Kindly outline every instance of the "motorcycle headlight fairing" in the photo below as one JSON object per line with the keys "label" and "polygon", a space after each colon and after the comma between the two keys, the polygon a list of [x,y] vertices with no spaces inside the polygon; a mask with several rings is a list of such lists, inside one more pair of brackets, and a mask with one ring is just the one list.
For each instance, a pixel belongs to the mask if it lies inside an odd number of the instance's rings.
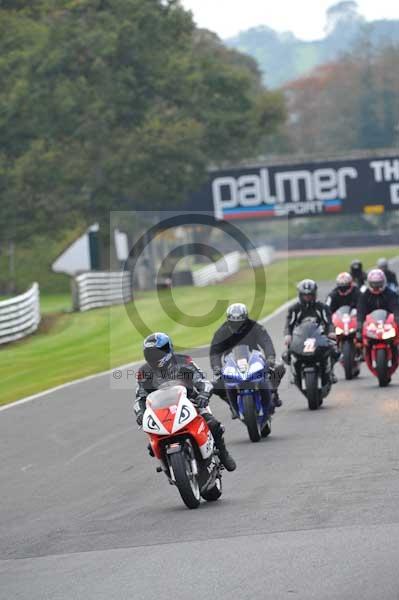
{"label": "motorcycle headlight fairing", "polygon": [[396,332],[394,328],[391,328],[383,333],[383,336],[382,336],[384,340],[392,339],[396,337]]}

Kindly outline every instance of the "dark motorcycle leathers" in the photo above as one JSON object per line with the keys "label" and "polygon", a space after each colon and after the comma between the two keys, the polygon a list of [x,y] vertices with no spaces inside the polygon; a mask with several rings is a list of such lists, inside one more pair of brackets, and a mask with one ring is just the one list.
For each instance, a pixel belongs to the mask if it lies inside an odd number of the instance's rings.
{"label": "dark motorcycle leathers", "polygon": [[351,268],[350,273],[353,278],[354,283],[360,288],[364,285],[366,284],[367,278],[367,272],[366,274],[363,270],[355,269]]}
{"label": "dark motorcycle leathers", "polygon": [[[279,385],[285,373],[285,367],[282,365],[276,365],[276,354],[274,346],[270,336],[267,331],[262,325],[251,319],[247,319],[241,328],[238,333],[233,333],[227,320],[216,332],[213,337],[210,348],[210,361],[212,369],[215,375],[214,390],[224,401],[227,397],[227,392],[225,388],[224,383],[220,376],[223,362],[223,356],[231,351],[239,345],[246,345],[252,350],[262,350],[269,367],[269,376],[272,389],[276,392]],[[230,400],[235,404],[235,398],[231,397]],[[234,395],[232,391],[228,395],[230,396]]]}
{"label": "dark motorcycle leathers", "polygon": [[319,301],[312,303],[302,303],[298,301],[289,310],[287,316],[284,332],[285,335],[292,335],[294,328],[300,324],[305,318],[314,318],[318,324],[322,326],[326,335],[334,332],[334,327],[332,321],[331,309],[326,304]]}
{"label": "dark motorcycle leathers", "polygon": [[[195,403],[196,396],[201,396],[209,401],[213,391],[213,386],[206,378],[203,373],[189,355],[175,354],[166,366],[161,368],[153,368],[147,363],[141,366],[137,374],[137,381],[136,398],[134,406],[134,410],[137,417],[144,414],[146,407],[146,399],[149,394],[159,389],[162,384],[169,381],[180,381],[187,389],[187,395]],[[224,428],[220,423],[207,408],[202,408],[197,411],[205,418],[215,440],[216,445],[219,449],[224,443],[223,438]]]}
{"label": "dark motorcycle leathers", "polygon": [[360,291],[358,287],[354,286],[349,294],[345,295],[340,294],[338,287],[334,288],[327,298],[326,304],[330,309],[331,313],[333,314],[343,306],[349,306],[352,308],[357,308],[358,303],[360,295]]}
{"label": "dark motorcycle leathers", "polygon": [[358,330],[359,338],[362,331],[363,325],[367,315],[373,312],[373,311],[381,309],[393,314],[397,323],[399,323],[399,298],[397,294],[387,287],[381,294],[374,294],[368,289],[360,294],[357,311]]}
{"label": "dark motorcycle leathers", "polygon": [[395,272],[389,269],[385,269],[384,272],[385,275],[387,280],[387,285],[395,287],[397,290],[399,287],[397,276]]}

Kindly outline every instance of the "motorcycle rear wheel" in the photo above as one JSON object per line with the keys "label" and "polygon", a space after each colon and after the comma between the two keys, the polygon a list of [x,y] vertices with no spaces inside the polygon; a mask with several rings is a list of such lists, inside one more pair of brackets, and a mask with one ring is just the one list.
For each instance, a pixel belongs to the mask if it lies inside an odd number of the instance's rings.
{"label": "motorcycle rear wheel", "polygon": [[306,396],[308,400],[308,404],[309,410],[313,411],[318,410],[322,403],[321,398],[321,393],[318,387],[318,380],[317,373],[313,371],[305,372],[306,392]]}
{"label": "motorcycle rear wheel", "polygon": [[215,486],[209,490],[203,493],[202,494],[203,499],[207,501],[208,502],[212,502],[216,501],[221,497],[222,493],[222,481],[220,477],[216,480]]}
{"label": "motorcycle rear wheel", "polygon": [[376,367],[378,379],[380,387],[387,387],[390,382],[390,378],[388,373],[388,369],[387,360],[386,349],[381,348],[377,350],[376,357]]}
{"label": "motorcycle rear wheel", "polygon": [[196,509],[200,504],[200,493],[198,480],[197,476],[192,473],[192,471],[188,448],[177,453],[171,454],[169,457],[175,478],[176,485],[179,491],[181,497],[185,505],[190,509]]}
{"label": "motorcycle rear wheel", "polygon": [[249,437],[251,441],[255,443],[261,441],[261,434],[258,422],[255,403],[253,397],[250,395],[246,395],[242,397],[243,406],[243,410],[245,423],[247,427]]}

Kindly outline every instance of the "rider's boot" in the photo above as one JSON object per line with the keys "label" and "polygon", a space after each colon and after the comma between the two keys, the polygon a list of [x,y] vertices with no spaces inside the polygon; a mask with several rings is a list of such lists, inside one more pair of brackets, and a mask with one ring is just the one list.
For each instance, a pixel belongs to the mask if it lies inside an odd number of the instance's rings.
{"label": "rider's boot", "polygon": [[239,418],[239,416],[236,409],[235,408],[231,403],[229,403],[230,413],[231,411],[231,416],[232,420],[235,420]]}
{"label": "rider's boot", "polygon": [[278,390],[274,390],[272,393],[272,399],[275,407],[281,407],[283,403],[279,395]]}
{"label": "rider's boot", "polygon": [[237,395],[234,391],[229,391],[226,398],[227,402],[228,402],[231,414],[232,420],[238,419],[239,417],[237,399]]}
{"label": "rider's boot", "polygon": [[152,444],[148,443],[147,448],[148,452],[151,457],[154,457],[155,456],[151,445]]}
{"label": "rider's boot", "polygon": [[221,462],[227,471],[234,471],[236,468],[236,464],[234,460],[227,450],[223,434],[224,434],[224,428],[220,422],[210,413],[204,412],[202,416],[204,417],[210,429],[214,439],[216,447],[219,453],[219,457]]}
{"label": "rider's boot", "polygon": [[236,468],[236,463],[235,461],[228,451],[226,447],[224,437],[221,437],[217,443],[217,447],[219,451],[219,457],[221,462],[228,472],[233,472]]}

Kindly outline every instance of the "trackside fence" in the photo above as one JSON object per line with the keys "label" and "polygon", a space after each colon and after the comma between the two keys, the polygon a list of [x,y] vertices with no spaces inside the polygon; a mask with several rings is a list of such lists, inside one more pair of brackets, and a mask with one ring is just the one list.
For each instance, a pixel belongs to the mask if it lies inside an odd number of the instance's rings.
{"label": "trackside fence", "polygon": [[239,252],[233,252],[228,254],[218,261],[208,266],[193,272],[193,281],[195,286],[202,287],[219,282],[238,272],[240,268],[240,261],[241,257]]}
{"label": "trackside fence", "polygon": [[250,251],[248,259],[249,259],[250,266],[254,267],[258,267],[270,265],[274,261],[275,251],[272,246],[267,246],[265,245]]}
{"label": "trackside fence", "polygon": [[24,338],[37,330],[41,319],[40,312],[40,304],[39,285],[35,282],[29,290],[25,293],[10,299],[6,300],[0,302],[0,344],[4,344]]}
{"label": "trackside fence", "polygon": [[118,272],[90,272],[84,273],[76,277],[73,281],[73,300],[74,310],[83,311],[129,302],[132,298],[131,277],[130,273],[125,271]]}

